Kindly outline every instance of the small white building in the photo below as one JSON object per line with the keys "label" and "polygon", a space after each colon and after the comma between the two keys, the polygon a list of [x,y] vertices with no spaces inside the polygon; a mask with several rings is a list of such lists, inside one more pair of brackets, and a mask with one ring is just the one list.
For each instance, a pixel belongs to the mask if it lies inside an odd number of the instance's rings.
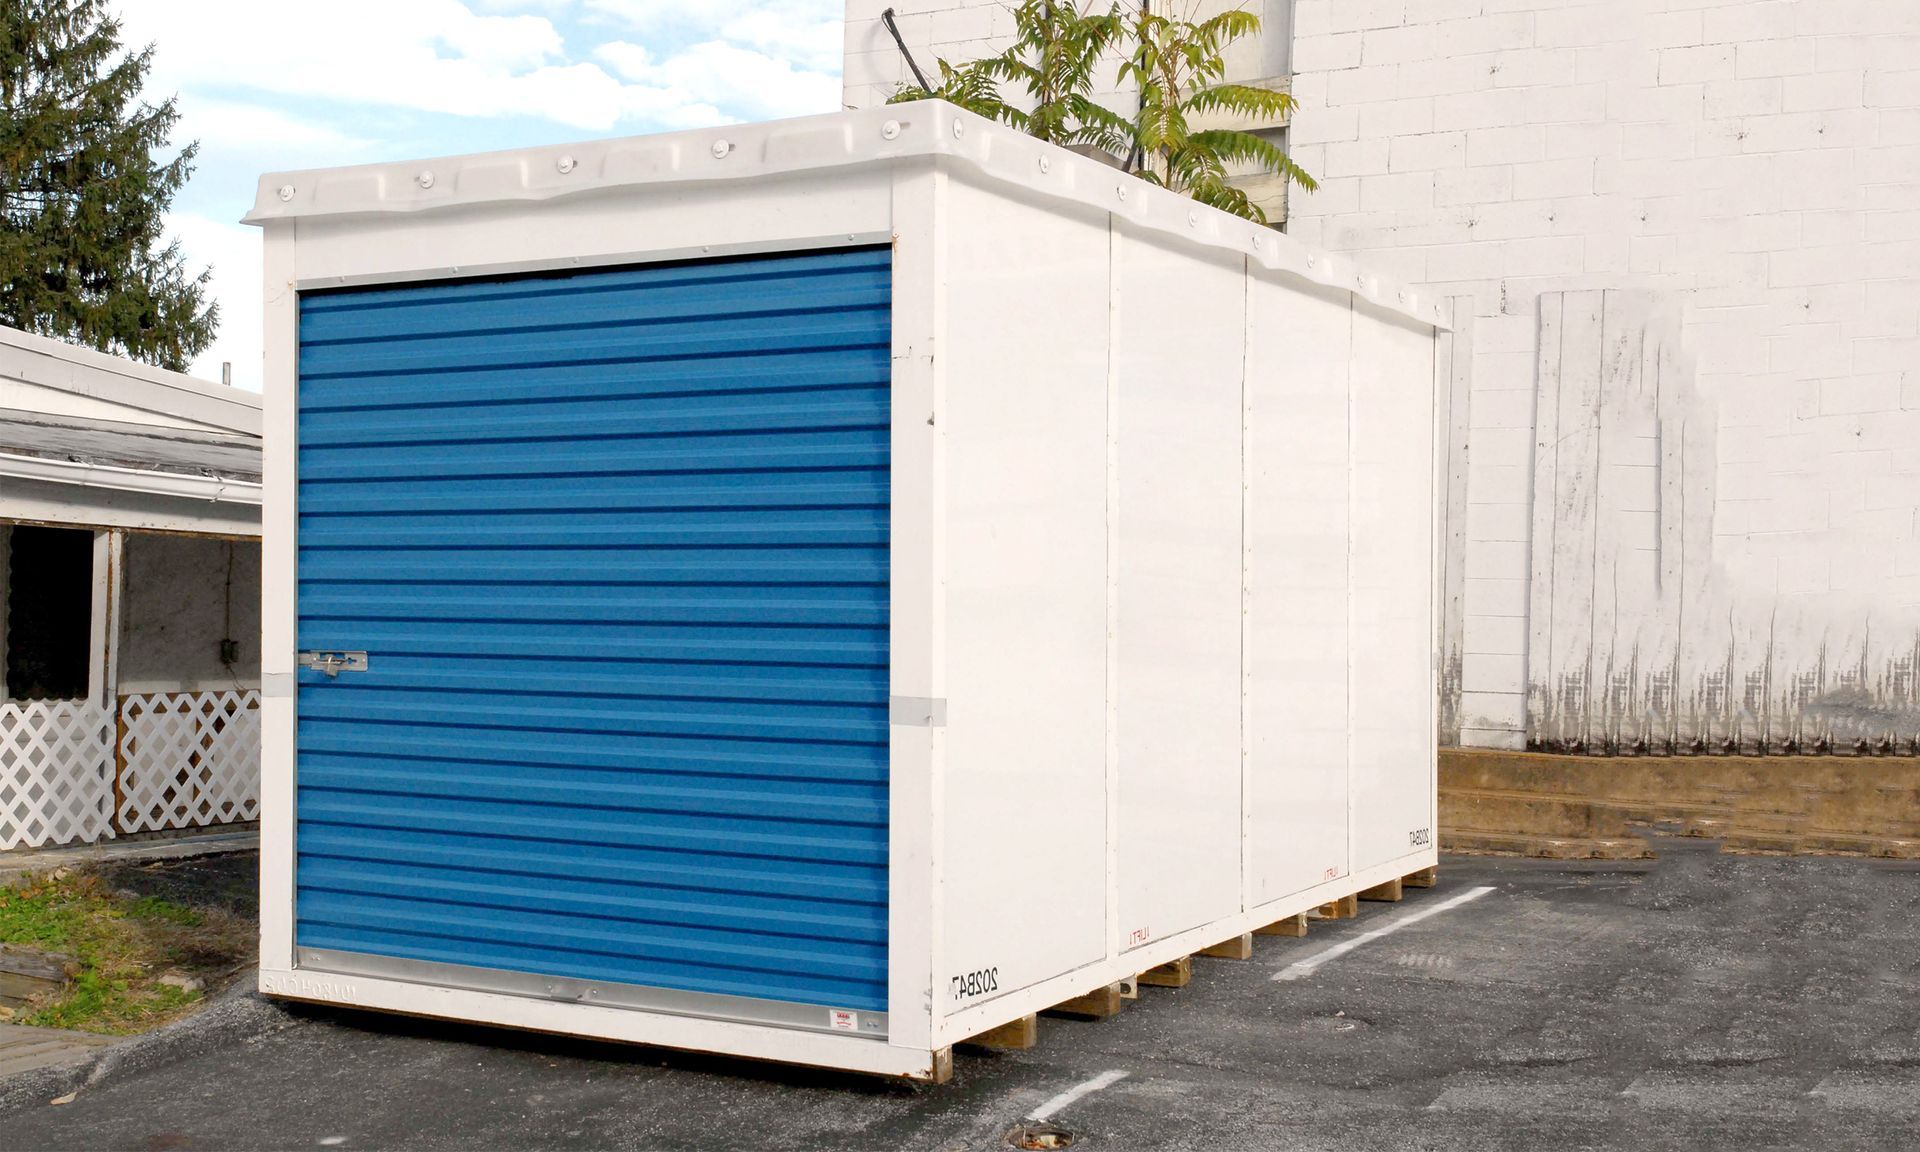
{"label": "small white building", "polygon": [[0,688],[0,850],[95,842],[121,836],[252,821],[258,806],[261,407],[257,395],[0,327]]}

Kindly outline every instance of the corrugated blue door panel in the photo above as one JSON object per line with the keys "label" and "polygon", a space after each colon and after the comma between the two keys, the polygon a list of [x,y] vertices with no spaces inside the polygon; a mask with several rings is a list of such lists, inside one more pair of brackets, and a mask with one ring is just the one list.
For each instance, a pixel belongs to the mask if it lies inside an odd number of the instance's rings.
{"label": "corrugated blue door panel", "polygon": [[887,964],[890,251],[871,249],[303,296],[300,307],[299,644],[303,650],[368,652],[367,671],[299,676],[296,944],[305,949],[884,1012]]}

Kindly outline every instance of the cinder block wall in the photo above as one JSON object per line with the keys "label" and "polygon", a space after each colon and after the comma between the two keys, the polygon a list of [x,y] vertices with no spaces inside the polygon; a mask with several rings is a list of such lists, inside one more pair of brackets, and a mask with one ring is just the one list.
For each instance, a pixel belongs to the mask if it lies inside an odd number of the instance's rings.
{"label": "cinder block wall", "polygon": [[1682,747],[1914,738],[1920,544],[1920,3],[1869,0],[1299,0],[1294,48],[1295,154],[1324,187],[1294,200],[1292,233],[1474,303],[1462,739],[1473,744],[1671,742]]}

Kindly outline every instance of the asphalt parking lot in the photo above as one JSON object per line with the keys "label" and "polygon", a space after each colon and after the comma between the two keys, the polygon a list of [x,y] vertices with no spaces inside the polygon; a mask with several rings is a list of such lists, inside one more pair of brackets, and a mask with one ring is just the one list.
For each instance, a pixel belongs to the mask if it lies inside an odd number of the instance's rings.
{"label": "asphalt parking lot", "polygon": [[[952,1085],[915,1088],[802,1071],[333,1011],[283,1009],[244,997],[209,1011],[223,1029],[176,1059],[129,1063],[59,1106],[31,1100],[0,1119],[6,1148],[225,1149],[277,1148],[998,1149],[1022,1118],[1041,1110],[1083,1149],[1890,1149],[1914,1146],[1920,1119],[1920,867],[1859,861],[1728,857],[1698,842],[1662,840],[1657,862],[1599,865],[1449,857],[1438,886],[1395,905],[1363,905],[1359,920],[1316,924],[1307,939],[1261,939],[1253,961],[1198,960],[1190,988],[1143,990],[1143,1000],[1107,1022],[1044,1020],[1035,1050],[959,1057]],[[1384,934],[1369,935],[1483,886],[1492,890]],[[1287,980],[1275,976],[1343,942],[1355,946]]]}

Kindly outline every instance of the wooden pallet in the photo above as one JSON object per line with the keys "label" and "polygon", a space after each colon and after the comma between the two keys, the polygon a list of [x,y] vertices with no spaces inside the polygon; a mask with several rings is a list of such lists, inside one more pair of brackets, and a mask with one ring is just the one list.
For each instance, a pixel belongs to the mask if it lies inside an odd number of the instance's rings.
{"label": "wooden pallet", "polygon": [[1300,913],[1267,925],[1255,930],[1255,935],[1300,938],[1306,937],[1308,930],[1308,914]]}
{"label": "wooden pallet", "polygon": [[1029,1014],[969,1038],[961,1043],[965,1047],[993,1050],[1023,1050],[1033,1048],[1038,1042],[1038,1023],[1036,1014]]}
{"label": "wooden pallet", "polygon": [[1350,894],[1322,904],[1311,915],[1317,918],[1337,920],[1354,918],[1358,915],[1357,894]]}
{"label": "wooden pallet", "polygon": [[1205,957],[1238,960],[1250,960],[1253,954],[1253,933],[1246,933],[1196,952],[1195,955]]}
{"label": "wooden pallet", "polygon": [[1402,878],[1396,878],[1357,893],[1357,899],[1362,901],[1395,903],[1404,900],[1404,888]]}
{"label": "wooden pallet", "polygon": [[1087,994],[1064,1001],[1046,1010],[1048,1014],[1097,1019],[1109,1018],[1118,1014],[1126,1001],[1124,986],[1120,983],[1114,983]]}
{"label": "wooden pallet", "polygon": [[[1108,985],[1061,1002],[1043,1011],[1047,1016],[1104,1019],[1117,1015],[1127,1000],[1138,999],[1140,987],[1183,988],[1191,984],[1194,956],[1240,960],[1252,958],[1255,936],[1306,937],[1311,919],[1345,919],[1357,917],[1360,901],[1400,902],[1407,888],[1433,888],[1437,882],[1437,868],[1426,868],[1328,902],[1311,911],[1296,914],[1142,972],[1137,977]],[[957,1047],[993,1051],[1014,1051],[1034,1048],[1038,1041],[1038,1014],[1030,1014],[962,1041]],[[952,1048],[935,1053],[932,1082],[945,1084],[952,1076]]]}
{"label": "wooden pallet", "polygon": [[1192,961],[1189,955],[1141,973],[1137,977],[1138,983],[1143,986],[1170,988],[1185,988],[1192,980]]}

